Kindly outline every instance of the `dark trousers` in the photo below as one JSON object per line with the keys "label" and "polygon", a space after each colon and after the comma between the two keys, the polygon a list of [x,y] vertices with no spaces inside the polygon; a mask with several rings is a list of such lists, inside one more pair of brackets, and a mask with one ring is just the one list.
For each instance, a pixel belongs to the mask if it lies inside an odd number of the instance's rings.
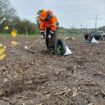
{"label": "dark trousers", "polygon": [[57,38],[56,35],[56,31],[55,34],[50,37],[52,38],[48,38],[48,37],[50,33],[50,30],[52,29],[47,28],[46,31],[46,44],[47,50],[52,51],[50,50],[55,50],[56,46],[56,42]]}

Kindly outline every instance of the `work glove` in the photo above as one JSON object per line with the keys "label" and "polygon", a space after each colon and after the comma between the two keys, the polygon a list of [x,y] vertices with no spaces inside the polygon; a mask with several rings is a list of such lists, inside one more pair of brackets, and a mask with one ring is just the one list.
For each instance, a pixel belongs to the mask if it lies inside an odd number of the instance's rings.
{"label": "work glove", "polygon": [[49,33],[48,38],[51,38],[51,35]]}
{"label": "work glove", "polygon": [[48,36],[48,38],[51,38],[55,33],[56,32],[51,30]]}
{"label": "work glove", "polygon": [[41,30],[40,32],[41,36],[40,36],[43,40],[45,38],[45,34],[44,30]]}

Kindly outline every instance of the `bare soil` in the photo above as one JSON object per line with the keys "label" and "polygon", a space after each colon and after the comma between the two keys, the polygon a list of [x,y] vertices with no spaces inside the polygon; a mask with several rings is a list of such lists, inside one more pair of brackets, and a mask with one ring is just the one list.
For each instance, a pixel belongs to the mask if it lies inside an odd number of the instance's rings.
{"label": "bare soil", "polygon": [[7,46],[6,57],[4,60],[0,61],[0,105],[105,105],[105,45],[104,41],[99,44],[92,44],[88,43],[82,38],[77,38],[74,40],[66,40],[66,43],[73,53],[72,55],[66,56],[54,55],[46,51],[45,43],[44,40],[40,42],[31,49],[34,53],[29,52],[24,49],[24,46],[35,40],[39,40],[34,37],[21,37],[17,38],[18,43],[20,44],[15,47],[10,45],[10,40],[11,42],[12,38],[4,37],[0,36],[0,42]]}

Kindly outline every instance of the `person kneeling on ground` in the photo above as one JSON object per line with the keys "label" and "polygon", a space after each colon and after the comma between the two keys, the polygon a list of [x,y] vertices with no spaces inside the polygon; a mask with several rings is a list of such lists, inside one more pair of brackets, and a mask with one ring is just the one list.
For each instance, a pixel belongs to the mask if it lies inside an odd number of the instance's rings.
{"label": "person kneeling on ground", "polygon": [[95,40],[103,40],[103,36],[99,34],[95,33],[88,33],[84,34],[85,41],[86,40],[90,42],[91,42],[93,38],[93,36]]}

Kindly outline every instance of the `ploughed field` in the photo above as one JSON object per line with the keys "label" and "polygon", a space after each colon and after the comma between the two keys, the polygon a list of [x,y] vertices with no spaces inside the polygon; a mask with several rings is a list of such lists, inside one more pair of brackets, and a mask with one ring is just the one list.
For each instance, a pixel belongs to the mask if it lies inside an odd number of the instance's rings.
{"label": "ploughed field", "polygon": [[44,40],[41,41],[31,49],[33,52],[25,51],[24,46],[29,44],[33,41],[38,39],[34,37],[26,37],[22,36],[15,39],[20,43],[16,46],[11,46],[10,42],[11,42],[12,38],[8,37],[4,37],[0,36],[0,43],[2,43],[7,46],[6,55],[5,59],[0,61],[0,105],[105,105],[105,45],[104,41],[99,44],[95,44],[95,45],[87,43],[83,38],[75,38],[75,40],[66,40],[66,43],[73,53],[72,55],[66,56],[54,55],[46,51],[45,42]]}

